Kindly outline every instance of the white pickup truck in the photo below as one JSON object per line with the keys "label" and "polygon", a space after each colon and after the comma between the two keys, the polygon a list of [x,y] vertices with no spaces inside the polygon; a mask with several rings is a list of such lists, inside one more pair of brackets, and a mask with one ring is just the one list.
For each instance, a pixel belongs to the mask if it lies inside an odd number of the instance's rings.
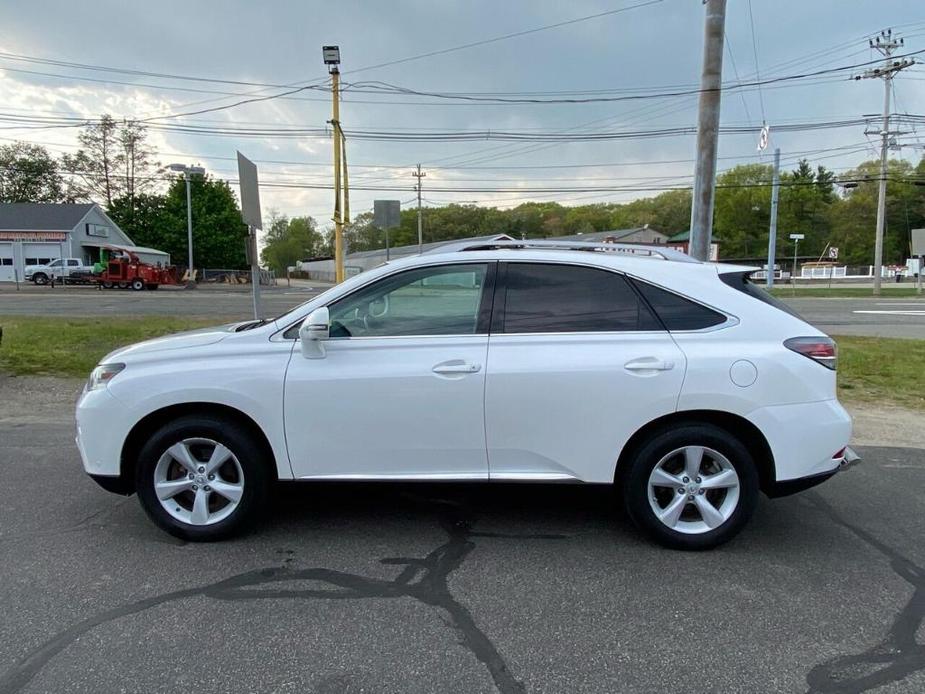
{"label": "white pickup truck", "polygon": [[92,272],[93,267],[84,264],[80,258],[61,258],[42,265],[29,265],[24,268],[24,276],[26,281],[31,281],[38,285],[48,284],[54,276],[56,281],[65,281],[73,275],[78,275]]}

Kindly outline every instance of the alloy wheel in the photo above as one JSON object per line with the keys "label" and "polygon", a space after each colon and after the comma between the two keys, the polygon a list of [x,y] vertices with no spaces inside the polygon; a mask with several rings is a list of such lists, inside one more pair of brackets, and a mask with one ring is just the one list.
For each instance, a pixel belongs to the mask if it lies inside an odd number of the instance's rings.
{"label": "alloy wheel", "polygon": [[227,518],[236,510],[242,498],[244,486],[244,474],[239,461],[232,451],[222,444],[208,438],[186,438],[170,446],[159,458],[154,471],[154,491],[162,506],[170,516],[184,523],[200,526],[211,525]]}
{"label": "alloy wheel", "polygon": [[718,528],[730,518],[738,505],[740,493],[740,479],[735,469],[727,458],[716,450],[703,446],[689,445],[674,450],[666,455],[654,466],[648,481],[649,502],[653,512],[662,524],[675,531],[686,534],[703,534]]}

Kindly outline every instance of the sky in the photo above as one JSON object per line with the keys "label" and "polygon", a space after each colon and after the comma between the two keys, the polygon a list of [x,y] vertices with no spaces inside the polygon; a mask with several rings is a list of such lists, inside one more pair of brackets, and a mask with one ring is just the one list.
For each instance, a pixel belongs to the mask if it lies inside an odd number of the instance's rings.
{"label": "sky", "polygon": [[[528,200],[556,200],[566,205],[626,201],[692,182],[698,95],[664,95],[698,89],[702,59],[704,7],[699,0],[418,0],[313,2],[286,0],[260,3],[238,0],[127,2],[120,0],[0,0],[0,145],[17,139],[43,144],[55,154],[75,151],[76,127],[25,127],[9,118],[94,118],[105,112],[117,118],[148,119],[158,162],[198,164],[217,177],[236,182],[235,150],[258,163],[264,219],[273,211],[291,216],[310,215],[326,226],[332,215],[332,141],[324,131],[331,116],[331,97],[320,47],[339,44],[344,92],[340,118],[346,132],[353,214],[371,210],[373,199],[401,199],[404,208],[415,205],[413,167],[422,163],[424,204],[469,203],[509,208]],[[728,0],[723,82],[753,82],[860,64],[879,58],[867,39],[888,26],[905,39],[904,53],[925,49],[925,4],[919,0]],[[789,125],[875,117],[884,105],[881,79],[852,80],[864,67],[727,91],[722,96],[721,126],[743,128],[720,136],[718,169],[745,163],[771,163],[773,147],[780,147],[783,168],[792,168],[802,155],[839,173],[878,155],[878,138],[860,125],[779,131]],[[894,80],[894,113],[925,114],[925,52]],[[382,83],[421,92],[548,100],[566,97],[622,99],[587,103],[502,103],[382,92]],[[523,135],[634,133],[633,137],[577,142],[498,141],[488,133],[513,132]],[[917,163],[923,152],[925,125],[903,127],[894,156]],[[407,141],[408,135],[449,131],[472,138],[461,142]],[[226,108],[239,101],[282,94],[288,85],[316,85],[292,95]],[[764,121],[770,126],[770,148],[757,151],[758,133]],[[23,56],[93,66],[97,69],[25,61]],[[639,132],[680,127],[682,133],[640,138]],[[389,132],[387,142],[350,135],[362,131]],[[280,129],[309,129],[308,133],[281,135]],[[177,132],[177,125],[210,132]]]}

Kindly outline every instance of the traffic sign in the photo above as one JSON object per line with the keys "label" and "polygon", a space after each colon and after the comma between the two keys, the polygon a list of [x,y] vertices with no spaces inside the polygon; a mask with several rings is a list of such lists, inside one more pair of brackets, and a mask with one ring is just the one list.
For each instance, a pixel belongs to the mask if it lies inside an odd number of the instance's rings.
{"label": "traffic sign", "polygon": [[806,237],[805,236],[804,234],[790,234],[789,237],[792,240],[802,240]]}
{"label": "traffic sign", "polygon": [[839,254],[839,248],[837,247],[829,247],[828,252],[828,257],[831,259],[837,259]]}

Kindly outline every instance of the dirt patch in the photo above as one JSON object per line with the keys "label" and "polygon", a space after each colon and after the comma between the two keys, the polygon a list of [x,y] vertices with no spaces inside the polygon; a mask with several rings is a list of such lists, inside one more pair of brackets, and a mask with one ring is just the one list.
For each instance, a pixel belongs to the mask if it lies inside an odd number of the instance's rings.
{"label": "dirt patch", "polygon": [[891,446],[925,448],[925,412],[890,405],[856,404],[848,402],[843,404],[852,416],[854,428],[852,443],[857,445],[878,446]]}

